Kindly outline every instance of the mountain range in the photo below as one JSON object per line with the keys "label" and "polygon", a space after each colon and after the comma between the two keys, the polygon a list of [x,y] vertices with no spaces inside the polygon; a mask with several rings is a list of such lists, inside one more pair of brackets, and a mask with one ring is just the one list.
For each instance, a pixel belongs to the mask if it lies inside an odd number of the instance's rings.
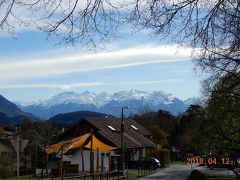
{"label": "mountain range", "polygon": [[[16,105],[0,95],[0,127],[10,126],[20,123],[22,119],[27,118],[29,118],[35,121],[39,120],[40,119],[30,113],[25,112],[20,109]],[[94,112],[88,111],[75,111],[77,112],[65,113],[61,113],[49,119],[51,122],[59,124],[72,124],[77,122],[81,120],[85,117],[105,117],[110,115],[107,114]],[[113,116],[109,116],[111,117],[113,117]]]}
{"label": "mountain range", "polygon": [[32,119],[37,119],[37,117],[30,113],[25,112],[20,109],[17,105],[11,102],[2,96],[0,94],[0,125],[10,125],[14,124],[19,123],[22,118],[28,117]]}
{"label": "mountain range", "polygon": [[3,97],[3,96],[0,95],[0,112],[4,113],[5,114],[9,117],[24,116],[30,116],[32,117],[33,115],[29,113],[23,112],[17,105]]}
{"label": "mountain range", "polygon": [[179,99],[170,94],[165,93],[162,91],[150,91],[152,92],[144,91],[132,90],[130,91],[120,91],[113,94],[109,94],[104,92],[98,94],[88,91],[82,93],[70,92],[64,92],[54,96],[47,100],[43,100],[35,102],[27,103],[18,103],[18,105],[23,111],[32,113],[42,119],[48,119],[60,113],[67,113],[77,111],[92,111],[112,115],[117,117],[121,117],[121,107],[128,106],[129,108],[124,110],[124,114],[127,116],[131,114],[135,114],[147,110],[152,111],[156,111],[160,109],[169,111],[176,116],[179,112],[183,112],[187,109],[188,105],[194,103],[195,104],[198,98],[190,98],[185,101]]}

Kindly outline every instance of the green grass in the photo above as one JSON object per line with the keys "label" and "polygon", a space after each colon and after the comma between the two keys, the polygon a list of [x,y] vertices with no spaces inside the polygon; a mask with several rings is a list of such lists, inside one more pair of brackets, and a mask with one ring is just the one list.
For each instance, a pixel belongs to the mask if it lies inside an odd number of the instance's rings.
{"label": "green grass", "polygon": [[213,176],[215,177],[209,176],[205,178],[207,179],[205,180],[235,180],[232,178],[228,177],[224,177],[216,176],[218,177]]}
{"label": "green grass", "polygon": [[138,170],[128,170],[128,174],[137,175],[138,175]]}
{"label": "green grass", "polygon": [[[16,180],[16,177],[11,177],[13,178],[0,178],[2,180]],[[26,178],[28,177],[21,178],[20,176],[19,180],[30,180],[30,179],[30,178]],[[31,179],[31,180],[38,180],[37,178],[32,178]]]}
{"label": "green grass", "polygon": [[[41,179],[39,178],[34,178],[22,177],[24,178],[19,178],[19,180],[39,180]],[[0,178],[2,180],[16,180],[16,177],[12,178]],[[83,180],[83,178],[69,178],[71,179],[66,179],[69,180]],[[92,177],[88,177],[90,178],[86,178],[86,180],[92,180]],[[51,178],[44,178],[42,179],[40,180],[48,180]],[[101,179],[102,180],[107,180],[107,178],[105,177],[101,178]],[[54,178],[54,180],[61,180],[61,178]],[[94,180],[100,180],[100,179],[100,178],[94,178]],[[111,178],[108,178],[110,180],[113,180],[112,176]],[[116,179],[117,179],[117,177],[113,178]],[[120,177],[121,179],[121,176]]]}

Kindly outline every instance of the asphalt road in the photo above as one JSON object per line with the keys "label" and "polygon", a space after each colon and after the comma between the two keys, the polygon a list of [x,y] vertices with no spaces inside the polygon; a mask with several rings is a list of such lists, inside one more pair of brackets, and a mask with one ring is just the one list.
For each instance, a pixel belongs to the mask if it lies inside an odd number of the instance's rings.
{"label": "asphalt road", "polygon": [[232,170],[228,170],[227,168],[215,168],[211,169],[206,167],[207,166],[196,166],[193,168],[203,173],[208,176],[221,176],[234,178],[235,176]]}
{"label": "asphalt road", "polygon": [[191,171],[191,165],[179,164],[175,164],[177,165],[170,165],[170,167],[162,169],[161,169],[157,172],[148,176],[143,177],[141,180],[153,180],[157,179],[164,180],[186,180]]}
{"label": "asphalt road", "polygon": [[162,169],[161,169],[157,172],[148,176],[146,176],[140,179],[141,180],[186,180],[189,175],[190,175],[191,171],[195,169],[202,172],[203,173],[208,176],[219,176],[230,177],[234,178],[235,176],[233,172],[234,171],[228,170],[225,168],[215,168],[211,169],[206,167],[206,166],[188,165],[182,164],[177,164],[175,165],[170,165],[170,167]]}

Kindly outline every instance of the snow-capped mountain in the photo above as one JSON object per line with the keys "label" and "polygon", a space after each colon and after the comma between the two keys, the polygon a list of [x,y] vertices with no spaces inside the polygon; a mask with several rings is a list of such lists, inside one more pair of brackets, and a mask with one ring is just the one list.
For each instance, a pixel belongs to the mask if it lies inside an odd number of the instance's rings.
{"label": "snow-capped mountain", "polygon": [[141,109],[147,106],[149,108],[153,111],[156,111],[160,109],[169,111],[174,114],[176,114],[179,112],[183,112],[186,110],[187,106],[183,101],[177,98],[170,94],[165,93],[162,91],[151,91],[153,92],[145,91],[132,90],[130,91],[120,91],[113,94],[109,94],[105,92],[98,94],[92,92],[86,91],[82,93],[70,92],[64,92],[54,96],[50,99],[43,101],[39,101],[35,103],[24,105],[19,106],[25,111],[33,113],[39,117],[44,119],[48,119],[53,116],[60,113],[64,113],[76,111],[92,111],[109,114],[119,117],[121,112],[121,107],[126,106],[130,108],[124,111],[126,115],[138,113],[140,109]]}
{"label": "snow-capped mountain", "polygon": [[201,99],[197,97],[192,97],[194,98],[189,98],[185,100],[184,99],[184,103],[188,106],[192,104],[197,105],[201,104]]}

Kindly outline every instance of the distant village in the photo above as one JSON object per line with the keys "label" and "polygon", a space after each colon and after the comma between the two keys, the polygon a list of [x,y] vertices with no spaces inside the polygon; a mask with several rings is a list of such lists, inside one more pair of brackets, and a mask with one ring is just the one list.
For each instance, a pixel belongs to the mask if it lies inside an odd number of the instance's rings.
{"label": "distant village", "polygon": [[[217,149],[218,143],[212,144],[211,150],[209,147],[207,133],[202,133],[208,130],[204,108],[199,105],[189,105],[186,111],[177,115],[170,114],[171,112],[164,110],[153,111],[147,106],[141,110],[138,114],[127,115],[128,106],[119,107],[120,119],[110,115],[102,113],[89,111],[77,111],[66,113],[57,114],[48,120],[42,120],[38,119],[33,115],[25,112],[20,109],[13,103],[1,96],[0,103],[0,178],[20,178],[24,177],[29,178],[87,178],[120,178],[124,179],[130,177],[138,178],[152,173],[161,168],[174,168],[173,164],[178,163],[177,170],[187,172],[191,164],[198,164],[212,168],[221,167],[230,169],[237,166],[238,156],[230,151],[220,151],[221,148]],[[231,157],[233,163],[228,162]]]}
{"label": "distant village", "polygon": [[[19,116],[19,119],[13,123],[7,122],[3,122],[4,118],[1,119],[0,138],[0,175],[2,178],[13,177],[19,177],[25,175],[32,177],[60,177],[72,175],[101,174],[109,175],[110,173],[119,171],[122,176],[125,169],[140,168],[138,161],[145,158],[151,158],[144,160],[149,163],[141,168],[151,169],[151,170],[162,167],[166,167],[170,162],[172,153],[176,161],[181,158],[180,151],[176,147],[169,145],[174,142],[174,137],[170,137],[174,127],[170,124],[175,122],[175,117],[166,111],[152,112],[145,112],[141,115],[136,115],[127,118],[124,114],[128,107],[120,107],[121,118],[117,118],[104,114],[85,111],[79,111],[58,115],[52,119],[57,121],[43,120],[37,120],[31,117],[27,117],[26,114]],[[19,110],[15,105],[4,98],[7,109],[12,109]]]}
{"label": "distant village", "polygon": [[[31,174],[37,177],[63,176],[68,174],[75,175],[84,173],[108,173],[119,170],[126,169],[129,162],[133,162],[145,157],[149,150],[157,147],[152,141],[153,137],[151,132],[131,118],[120,118],[104,117],[96,118],[85,118],[65,130],[65,128],[59,129],[58,136],[55,140],[56,143],[53,143],[54,135],[54,131],[52,137],[34,137],[34,132],[29,132],[32,137],[28,139],[23,136],[28,137],[24,128],[31,128],[30,123],[34,123],[27,119],[22,121],[17,127],[16,131],[10,131],[11,128],[1,128],[0,150],[1,164],[0,173],[2,177],[15,176],[16,174],[23,175]],[[169,151],[166,151],[166,155],[164,162],[166,166],[170,162]],[[42,130],[47,131],[48,124],[43,125]],[[37,126],[34,128],[42,128]],[[45,132],[47,136],[49,132]],[[35,138],[36,142],[32,142]],[[157,167],[150,167],[153,169]],[[45,144],[39,144],[45,142]]]}

